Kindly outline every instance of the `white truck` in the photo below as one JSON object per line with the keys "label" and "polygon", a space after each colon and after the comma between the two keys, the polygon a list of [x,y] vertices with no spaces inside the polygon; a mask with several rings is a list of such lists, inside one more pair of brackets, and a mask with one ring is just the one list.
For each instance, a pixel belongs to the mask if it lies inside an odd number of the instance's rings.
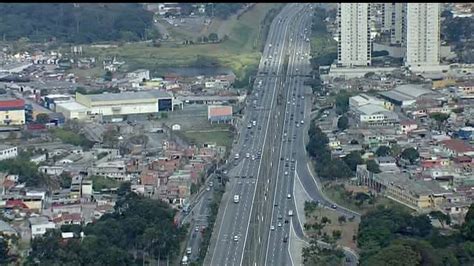
{"label": "white truck", "polygon": [[234,202],[235,203],[239,203],[240,198],[239,195],[234,195],[234,200],[233,198]]}

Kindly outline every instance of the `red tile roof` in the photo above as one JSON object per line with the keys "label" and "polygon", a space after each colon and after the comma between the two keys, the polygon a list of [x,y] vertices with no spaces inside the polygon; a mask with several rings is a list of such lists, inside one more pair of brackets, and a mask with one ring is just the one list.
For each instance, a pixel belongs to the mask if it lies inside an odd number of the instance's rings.
{"label": "red tile roof", "polygon": [[458,139],[451,139],[449,140],[445,140],[441,141],[441,144],[448,149],[454,151],[458,153],[463,153],[470,152],[474,151],[474,148],[470,145]]}
{"label": "red tile roof", "polygon": [[22,109],[25,105],[25,101],[22,99],[10,99],[6,100],[0,99],[0,107],[3,108],[7,108],[22,107]]}
{"label": "red tile roof", "polygon": [[232,114],[232,107],[230,106],[221,106],[217,107],[210,107],[209,110],[209,116],[231,116]]}

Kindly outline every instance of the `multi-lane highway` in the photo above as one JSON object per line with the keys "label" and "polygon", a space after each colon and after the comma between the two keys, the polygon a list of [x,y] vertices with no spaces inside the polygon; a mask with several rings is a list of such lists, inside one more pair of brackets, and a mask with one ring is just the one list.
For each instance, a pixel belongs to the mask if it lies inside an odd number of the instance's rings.
{"label": "multi-lane highway", "polygon": [[[233,152],[239,154],[233,174],[224,195],[214,229],[210,247],[204,265],[294,265],[288,249],[290,227],[292,225],[296,234],[300,239],[305,239],[292,194],[295,178],[299,179],[310,198],[324,206],[331,206],[340,214],[353,216],[357,214],[336,206],[322,195],[317,181],[311,174],[308,167],[305,146],[305,138],[310,120],[308,116],[311,108],[309,95],[312,90],[303,84],[311,70],[309,62],[310,45],[307,39],[310,32],[311,13],[310,4],[288,4],[272,22],[266,44],[259,67],[260,76],[256,79],[253,92],[249,98],[244,123],[250,125],[242,129],[239,135],[239,140]],[[347,250],[347,256],[355,260],[356,255]],[[234,196],[239,196],[237,204]]]}
{"label": "multi-lane highway", "polygon": [[[214,230],[215,237],[212,241],[209,253],[204,264],[217,265],[242,265],[249,229],[250,219],[256,198],[268,197],[260,194],[256,195],[257,182],[261,182],[260,178],[270,178],[261,174],[263,168],[268,168],[272,164],[268,142],[276,135],[275,128],[279,123],[274,123],[277,98],[277,93],[281,88],[281,74],[286,50],[285,45],[286,35],[288,34],[289,20],[301,8],[296,5],[288,5],[274,20],[271,26],[258,71],[263,74],[256,79],[253,92],[249,99],[249,105],[244,118],[245,123],[251,124],[250,128],[245,128],[241,130],[239,142],[235,150],[239,153],[241,159],[239,169],[238,178],[232,177],[229,183],[220,210],[223,214],[218,216]],[[234,204],[234,195],[239,195],[239,202]]]}

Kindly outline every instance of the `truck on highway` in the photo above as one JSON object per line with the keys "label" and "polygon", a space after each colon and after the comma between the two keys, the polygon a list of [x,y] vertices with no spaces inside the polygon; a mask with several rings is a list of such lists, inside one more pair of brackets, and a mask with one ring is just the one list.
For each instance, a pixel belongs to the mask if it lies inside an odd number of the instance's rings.
{"label": "truck on highway", "polygon": [[234,195],[234,200],[233,198],[234,202],[235,203],[239,203],[240,198],[239,195]]}
{"label": "truck on highway", "polygon": [[188,265],[188,257],[185,255],[184,254],[182,261],[181,260],[181,265]]}

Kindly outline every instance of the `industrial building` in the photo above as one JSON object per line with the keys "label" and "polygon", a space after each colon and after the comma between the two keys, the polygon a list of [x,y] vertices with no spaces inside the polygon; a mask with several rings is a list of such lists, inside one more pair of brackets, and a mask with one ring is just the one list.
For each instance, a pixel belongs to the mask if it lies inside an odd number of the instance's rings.
{"label": "industrial building", "polygon": [[87,115],[88,109],[87,107],[74,101],[69,101],[71,102],[57,103],[56,106],[56,111],[62,113],[64,116],[66,120],[71,120],[75,119],[79,120],[83,120],[87,119]]}
{"label": "industrial building", "polygon": [[433,91],[428,89],[423,88],[423,85],[418,85],[408,84],[399,86],[392,90],[388,91],[380,92],[379,95],[383,98],[397,106],[404,107],[414,104],[419,99],[423,97],[434,96],[435,98],[437,94]]}
{"label": "industrial building", "polygon": [[[122,117],[128,115],[149,114],[173,110],[173,96],[166,92],[157,90],[152,90],[148,91],[131,92],[117,93],[111,93],[88,95],[84,95],[76,92],[76,102],[81,105],[87,108],[86,115],[91,116],[98,115],[103,117],[108,116]],[[71,111],[75,110],[82,111],[81,106],[76,105],[66,108]]]}
{"label": "industrial building", "polygon": [[395,125],[399,123],[399,117],[395,112],[388,110],[381,106],[376,104],[367,104],[351,109],[351,110],[359,124],[363,126],[390,126]]}
{"label": "industrial building", "polygon": [[21,125],[25,124],[25,101],[21,99],[9,98],[0,98],[0,125]]}

